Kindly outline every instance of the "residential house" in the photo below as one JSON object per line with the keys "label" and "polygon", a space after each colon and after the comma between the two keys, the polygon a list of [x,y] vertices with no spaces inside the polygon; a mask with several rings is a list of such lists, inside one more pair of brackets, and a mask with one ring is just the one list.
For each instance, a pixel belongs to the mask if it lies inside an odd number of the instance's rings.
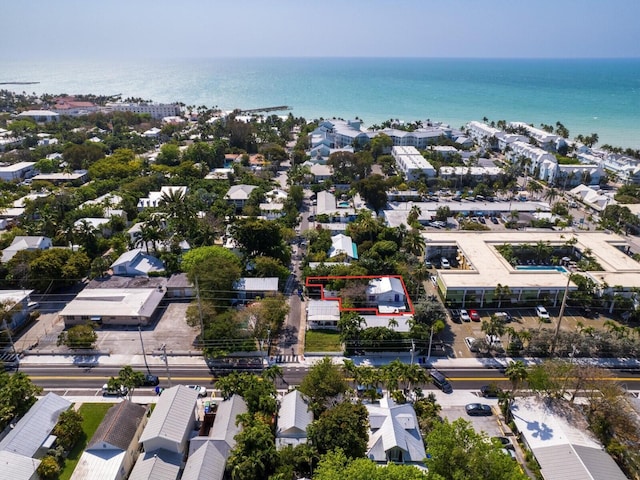
{"label": "residential house", "polygon": [[268,277],[264,278],[256,277],[241,277],[234,285],[234,290],[236,291],[237,297],[240,301],[252,300],[259,297],[262,298],[275,295],[278,291],[278,277]]}
{"label": "residential house", "polygon": [[286,394],[281,400],[278,415],[276,429],[276,448],[283,448],[288,445],[295,446],[307,442],[307,428],[313,420],[313,414],[309,409],[308,402],[297,389]]}
{"label": "residential house", "polygon": [[178,480],[182,468],[183,454],[169,451],[164,449],[160,449],[149,452],[144,452],[140,454],[128,479],[129,480]]}
{"label": "residential house", "polygon": [[196,407],[198,392],[183,385],[178,385],[163,391],[149,420],[140,438],[140,442],[144,448],[145,452],[151,452],[160,449],[164,449],[168,451],[183,454],[185,453],[190,435],[194,428],[196,417]]}
{"label": "residential house", "polygon": [[246,204],[252,192],[258,187],[254,185],[247,185],[242,184],[238,185],[235,185],[230,188],[225,195],[225,200],[230,204],[234,205],[238,209],[242,209]]}
{"label": "residential house", "polygon": [[128,276],[147,276],[151,273],[163,272],[165,270],[163,262],[155,257],[144,252],[139,248],[128,251],[122,254],[110,267],[115,275]]}
{"label": "residential house", "polygon": [[38,400],[29,410],[8,432],[0,442],[0,465],[2,465],[2,478],[14,480],[34,480],[39,478],[36,472],[41,458],[45,456],[48,450],[53,448],[56,437],[50,434],[56,424],[61,413],[70,408],[71,402],[51,392]]}
{"label": "residential house", "polygon": [[190,299],[195,297],[196,293],[193,283],[189,280],[186,273],[180,273],[174,274],[168,279],[166,286],[168,298],[183,298]]}
{"label": "residential house", "polygon": [[310,300],[306,301],[307,305],[306,309],[307,315],[307,329],[337,329],[338,323],[340,319],[340,304],[338,300]]}
{"label": "residential house", "polygon": [[519,432],[519,437],[535,458],[540,467],[541,476],[546,480],[586,479],[599,480],[623,480],[628,478],[603,447],[587,429],[579,427],[575,420],[562,413],[562,409],[553,407],[552,402],[541,402],[535,395],[525,397],[518,397],[511,407],[516,428]]}
{"label": "residential house", "polygon": [[351,237],[343,234],[339,234],[331,237],[332,245],[328,252],[328,257],[333,258],[340,255],[345,255],[347,259],[358,259],[357,245],[352,241]]}
{"label": "residential house", "polygon": [[29,251],[42,250],[46,250],[52,247],[52,242],[50,238],[41,236],[15,236],[10,246],[2,250],[2,262],[5,263],[12,259],[17,252],[25,250]]}
{"label": "residential house", "polygon": [[365,404],[369,414],[369,421],[370,429],[366,455],[371,460],[380,464],[386,464],[390,462],[405,464],[422,465],[426,457],[426,453],[417,418],[415,411],[410,403],[398,405],[392,399],[385,395],[378,404]]}
{"label": "residential house", "polygon": [[367,303],[373,306],[376,306],[381,313],[395,313],[401,311],[406,310],[406,292],[403,283],[399,277],[394,277],[387,276],[371,280],[367,288]]}
{"label": "residential house", "polygon": [[222,480],[224,476],[226,463],[231,451],[236,445],[235,437],[242,429],[242,424],[237,422],[237,417],[247,412],[248,408],[243,398],[234,394],[230,399],[222,401],[218,406],[214,422],[208,436],[198,436],[191,439],[189,447],[189,456],[181,480]]}
{"label": "residential house", "polygon": [[108,410],[79,460],[70,480],[84,480],[92,478],[99,478],[103,480],[124,480],[132,468],[138,456],[138,442],[147,421],[147,408],[126,400],[116,404]]}
{"label": "residential house", "polygon": [[17,181],[26,179],[32,177],[34,173],[34,168],[35,162],[19,162],[12,164],[4,164],[0,165],[0,181]]}
{"label": "residential house", "polygon": [[102,288],[94,289],[86,288],[67,304],[60,314],[67,328],[72,326],[89,322],[106,325],[120,325],[145,326],[155,321],[157,309],[165,294],[165,289],[159,288]]}
{"label": "residential house", "polygon": [[260,218],[267,220],[274,220],[283,217],[286,213],[284,209],[284,204],[281,203],[265,202],[259,204]]}
{"label": "residential house", "polygon": [[332,166],[314,163],[309,166],[309,169],[313,178],[313,182],[317,184],[325,181],[330,180],[333,174],[333,170]]}
{"label": "residential house", "polygon": [[137,205],[138,210],[141,211],[147,208],[157,208],[161,206],[164,198],[171,196],[180,196],[184,198],[188,192],[188,187],[184,186],[163,186],[159,191],[149,192],[149,197],[140,198]]}
{"label": "residential house", "polygon": [[605,194],[599,190],[582,184],[575,187],[569,191],[569,195],[577,199],[589,207],[599,212],[604,210],[609,205],[613,205],[617,203],[612,194]]}
{"label": "residential house", "polygon": [[14,331],[25,323],[28,318],[30,295],[34,290],[22,290],[0,290],[0,305],[8,309],[11,315],[10,320],[7,317],[7,327]]}

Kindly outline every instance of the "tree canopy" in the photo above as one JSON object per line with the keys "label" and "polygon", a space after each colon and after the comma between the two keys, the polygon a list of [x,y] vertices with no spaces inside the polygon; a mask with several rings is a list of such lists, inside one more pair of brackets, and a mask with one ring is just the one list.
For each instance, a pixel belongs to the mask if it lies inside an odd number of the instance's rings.
{"label": "tree canopy", "polygon": [[333,363],[329,357],[324,357],[323,359],[312,366],[302,381],[299,389],[310,401],[310,407],[316,418],[343,394],[348,390],[348,385],[346,381],[341,367]]}

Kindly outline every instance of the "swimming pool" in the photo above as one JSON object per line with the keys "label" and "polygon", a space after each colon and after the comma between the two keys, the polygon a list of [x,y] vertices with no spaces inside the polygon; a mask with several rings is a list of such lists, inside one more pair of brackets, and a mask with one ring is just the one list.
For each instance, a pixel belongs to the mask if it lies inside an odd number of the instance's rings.
{"label": "swimming pool", "polygon": [[545,265],[521,265],[514,267],[518,270],[533,271],[556,271],[566,273],[569,271],[565,267],[561,266]]}
{"label": "swimming pool", "polygon": [[337,205],[338,208],[348,208],[350,207],[350,203],[347,201],[340,201],[342,202],[338,202]]}

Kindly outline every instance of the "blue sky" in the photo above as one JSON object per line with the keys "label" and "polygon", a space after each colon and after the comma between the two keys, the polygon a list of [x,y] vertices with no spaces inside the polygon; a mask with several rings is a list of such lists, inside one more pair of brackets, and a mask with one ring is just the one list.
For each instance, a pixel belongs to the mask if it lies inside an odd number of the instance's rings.
{"label": "blue sky", "polygon": [[311,56],[436,57],[556,57],[640,57],[640,0],[397,0],[242,0],[221,1],[211,0],[16,0],[3,2],[2,39],[0,43],[0,59],[80,58],[93,57],[122,58]]}

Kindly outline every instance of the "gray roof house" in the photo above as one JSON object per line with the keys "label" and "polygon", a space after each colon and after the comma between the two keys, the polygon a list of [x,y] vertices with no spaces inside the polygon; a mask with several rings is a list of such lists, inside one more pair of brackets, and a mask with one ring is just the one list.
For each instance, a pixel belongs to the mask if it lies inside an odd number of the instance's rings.
{"label": "gray roof house", "polygon": [[141,249],[134,249],[122,254],[110,267],[115,275],[130,276],[145,276],[151,273],[164,271],[165,269],[163,262],[155,257],[146,253]]}
{"label": "gray roof house", "polygon": [[239,185],[235,185],[230,187],[224,198],[229,203],[235,205],[236,208],[243,208],[250,196],[252,191],[258,187],[254,185],[247,185],[241,184]]}
{"label": "gray roof house", "polygon": [[157,404],[145,428],[140,440],[146,452],[150,452],[161,448],[178,453],[184,453],[190,433],[193,429],[195,422],[195,411],[198,394],[195,390],[182,385],[178,385],[163,391]]}
{"label": "gray roof house", "polygon": [[50,434],[58,420],[60,414],[71,406],[70,402],[53,393],[49,393],[37,401],[31,408],[4,437],[0,442],[0,477],[13,480],[38,480],[37,470],[40,460],[53,445],[56,437]]}
{"label": "gray roof house", "polygon": [[552,402],[544,402],[534,397],[518,398],[511,409],[514,421],[524,443],[532,452],[540,466],[540,471],[544,480],[622,480],[627,478],[613,459],[589,431],[578,426],[575,420],[566,415],[561,408],[556,408]]}
{"label": "gray roof house", "polygon": [[411,464],[422,464],[426,456],[424,444],[420,432],[417,417],[411,404],[399,405],[385,395],[378,404],[369,404],[365,405],[369,413],[370,432],[366,455],[370,459],[378,463],[385,464],[389,462]]}
{"label": "gray roof house", "polygon": [[13,480],[39,480],[40,478],[37,473],[37,469],[41,461],[39,460],[6,451],[0,451],[0,468],[5,478]]}
{"label": "gray roof house", "polygon": [[299,444],[307,442],[307,427],[313,420],[313,413],[309,410],[307,402],[298,390],[294,390],[284,396],[280,403],[277,422],[276,433],[276,448],[282,448],[288,445],[295,446]]}
{"label": "gray roof house", "polygon": [[171,452],[164,449],[161,449],[150,452],[145,452],[140,455],[128,479],[129,480],[178,480],[182,462],[182,454],[175,452]]}
{"label": "gray roof house", "polygon": [[137,457],[138,451],[138,442],[147,419],[147,408],[129,401],[123,401],[110,408],[91,439],[85,451],[80,458],[70,480],[84,480],[90,478],[99,478],[103,480],[121,480],[125,478],[131,469]]}
{"label": "gray roof house", "polygon": [[236,290],[238,298],[243,300],[250,299],[254,299],[257,297],[264,297],[268,295],[275,295],[278,291],[278,277],[255,278],[253,277],[241,277],[234,285],[234,289]]}
{"label": "gray roof house", "polygon": [[51,248],[52,243],[50,238],[41,236],[15,236],[10,246],[2,250],[2,262],[8,262],[19,251],[26,250],[30,251],[39,250],[45,250]]}
{"label": "gray roof house", "polygon": [[213,425],[207,437],[196,437],[191,440],[189,450],[189,457],[182,476],[182,480],[222,480],[225,470],[226,462],[231,450],[236,444],[235,437],[241,430],[241,425],[236,423],[237,416],[248,412],[247,405],[242,397],[235,395],[228,400],[223,401],[218,407]]}

